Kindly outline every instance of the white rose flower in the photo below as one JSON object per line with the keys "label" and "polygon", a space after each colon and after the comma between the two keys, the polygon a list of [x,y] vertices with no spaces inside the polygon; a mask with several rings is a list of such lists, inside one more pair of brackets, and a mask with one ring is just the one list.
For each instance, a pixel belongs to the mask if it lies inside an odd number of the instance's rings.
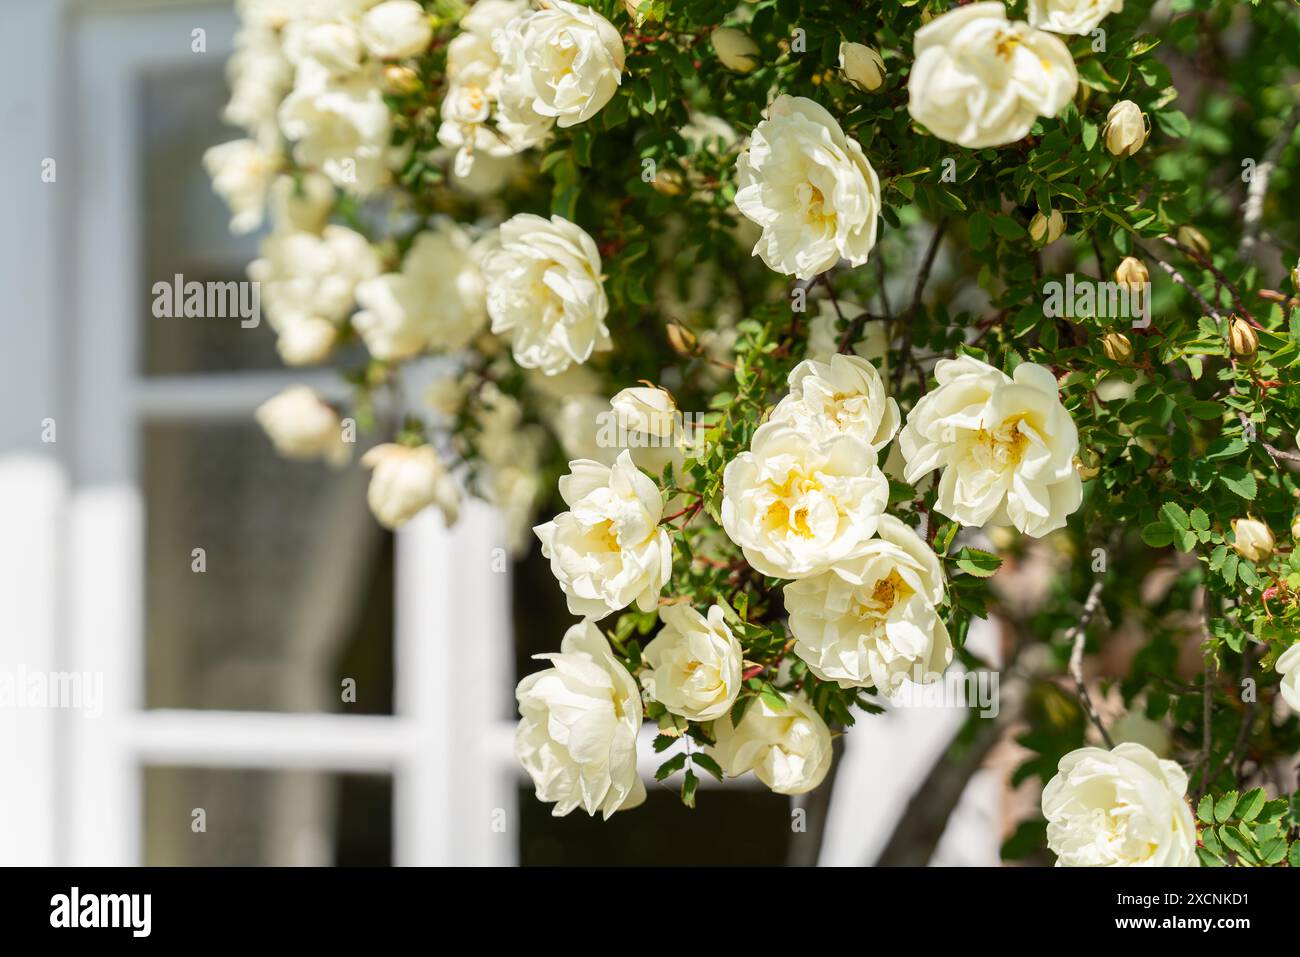
{"label": "white rose flower", "polygon": [[1024,534],[1039,538],[1061,527],[1082,502],[1081,480],[1073,463],[1078,445],[1076,425],[1060,401],[1056,381],[1048,368],[1023,362],[1011,378],[988,364],[966,355],[953,360],[940,360],[934,369],[938,387],[918,400],[899,435],[899,447],[906,461],[905,481],[913,483],[932,470],[941,469],[936,510],[964,526],[1013,525]]}
{"label": "white rose flower", "polygon": [[484,284],[470,237],[457,223],[440,219],[432,228],[417,235],[402,264],[400,271],[369,279],[357,286],[355,296],[362,309],[351,320],[373,357],[385,360],[402,360],[429,349],[446,352],[462,349],[483,329],[487,320]]}
{"label": "white rose flower", "polygon": [[664,626],[653,640],[645,646],[642,656],[651,669],[641,674],[641,682],[649,697],[674,714],[694,721],[709,721],[727,715],[741,687],[743,652],[740,644],[726,624],[722,605],[711,605],[706,618],[688,604],[678,604],[661,607],[659,614]]}
{"label": "white rose flower", "polygon": [[740,454],[725,467],[721,519],[728,537],[743,549],[746,560],[763,575],[796,580],[825,571],[833,565],[862,555],[875,532],[888,500],[888,481],[878,467],[876,453],[867,443],[846,434],[821,441],[784,423],[768,422],[755,431],[749,451]]}
{"label": "white rose flower", "polygon": [[955,8],[916,30],[914,49],[915,59],[909,79],[909,113],[939,138],[969,148],[997,147],[1015,142],[1027,135],[1037,117],[1054,117],[1074,96],[1078,81],[1075,65],[1067,47],[1059,38],[1020,22],[1009,22],[1002,2],[983,2]]}
{"label": "white rose flower", "polygon": [[919,684],[937,681],[952,659],[953,647],[938,609],[944,594],[942,569],[932,549],[913,530],[897,519],[886,514],[879,519],[878,538],[871,540],[862,556],[840,563],[824,573],[785,585],[784,592],[796,653],[820,679],[839,683],[841,687],[873,687],[885,695],[896,695],[908,680]]}
{"label": "white rose flower", "polygon": [[525,368],[538,369],[548,375],[557,375],[573,364],[585,363],[594,351],[606,351],[613,347],[605,321],[609,306],[602,284],[600,256],[593,240],[582,228],[556,215],[548,220],[532,214],[519,214],[506,221],[499,229],[499,245],[486,254],[482,271],[487,280],[487,308],[493,333],[510,333],[515,360]]}
{"label": "white rose flower", "polygon": [[886,395],[884,382],[875,366],[869,360],[856,356],[833,354],[827,362],[806,359],[793,369],[788,378],[790,392],[777,404],[769,421],[785,423],[804,433],[821,439],[841,435],[849,435],[862,440],[878,453],[892,440],[900,425],[900,414],[896,401]]}
{"label": "white rose flower", "polygon": [[286,37],[286,53],[292,62],[297,63],[310,59],[326,69],[332,75],[341,75],[353,72],[361,66],[362,44],[356,25],[346,21],[331,21],[317,24],[303,22]]}
{"label": "white rose flower", "polygon": [[232,214],[230,226],[232,232],[241,234],[254,231],[262,225],[267,195],[280,164],[280,157],[264,150],[252,139],[240,139],[214,146],[205,151],[202,162],[213,182],[213,189],[230,207]]}
{"label": "white rose flower", "polygon": [[1275,546],[1275,539],[1268,525],[1255,518],[1232,519],[1231,526],[1235,540],[1232,547],[1242,557],[1254,562],[1266,561],[1272,553]]}
{"label": "white rose flower", "polygon": [[1129,100],[1121,100],[1109,110],[1103,134],[1107,150],[1113,155],[1122,158],[1135,154],[1144,145],[1149,134],[1146,116],[1136,104]]}
{"label": "white rose flower", "polygon": [[335,188],[328,178],[316,173],[304,173],[298,178],[287,175],[277,176],[269,189],[269,210],[272,229],[278,232],[303,232],[321,234],[336,204]]}
{"label": "white rose flower", "polygon": [[378,71],[365,70],[341,79],[321,75],[309,62],[300,66],[295,88],[280,106],[279,119],[284,135],[295,143],[294,156],[299,164],[322,171],[334,183],[347,191],[364,196],[377,189],[386,172],[391,135],[391,115],[384,101]]}
{"label": "white rose flower", "polygon": [[436,505],[442,513],[447,526],[454,524],[459,514],[460,498],[459,488],[432,447],[428,445],[412,447],[387,442],[371,448],[361,457],[361,465],[374,469],[368,490],[367,499],[370,509],[380,523],[387,528],[395,530],[430,505]]}
{"label": "white rose flower", "polygon": [[832,762],[832,739],[826,724],[802,696],[784,695],[785,707],[777,710],[761,697],[747,707],[738,727],[733,727],[729,715],[714,721],[712,728],[717,745],[707,749],[728,777],[738,777],[751,770],[767,786],[776,793],[794,795],[811,791],[824,780]]}
{"label": "white rose flower", "polygon": [[846,136],[832,115],[811,99],[781,95],[769,106],[766,119],[753,130],[748,149],[738,157],[736,207],[763,230],[754,252],[772,270],[807,280],[833,267],[842,257],[854,266],[865,263],[876,241],[881,195],[877,175],[857,142]]}
{"label": "white rose flower", "polygon": [[617,456],[616,445],[602,442],[601,424],[608,421],[610,410],[609,401],[597,394],[578,394],[561,398],[549,423],[567,457],[571,459],[588,459],[598,461],[606,465],[612,465]]}
{"label": "white rose flower", "polygon": [[1141,744],[1123,743],[1109,751],[1094,747],[1081,748],[1065,755],[1058,764],[1058,773],[1047,783],[1042,796],[1042,811],[1047,820],[1047,844],[1057,856],[1057,866],[1132,866],[1163,867],[1196,866],[1197,829],[1185,796],[1188,776],[1175,761],[1162,760]]}
{"label": "white rose flower", "polygon": [[882,57],[877,51],[863,44],[842,40],[839,50],[839,66],[842,73],[849,82],[866,91],[874,91],[883,84],[886,72]]}
{"label": "white rose flower", "polygon": [[350,445],[344,441],[342,423],[336,411],[313,389],[303,384],[287,388],[261,405],[255,412],[255,419],[271,440],[278,454],[288,459],[305,460],[321,458],[334,465],[346,463],[351,457]]}
{"label": "white rose flower", "polygon": [[226,66],[226,76],[231,89],[231,97],[221,116],[226,122],[244,129],[266,149],[273,148],[280,140],[276,109],[293,84],[293,68],[283,53],[278,35],[272,29],[247,26],[236,34],[234,42],[235,49]]}
{"label": "white rose flower", "polygon": [[1280,692],[1283,699],[1292,710],[1300,713],[1300,643],[1291,646],[1278,657],[1275,663],[1275,671],[1282,676],[1280,687]]}
{"label": "white rose flower", "polygon": [[[536,114],[553,119],[563,129],[592,118],[612,97],[621,83],[626,54],[620,32],[594,9],[562,0],[554,0],[545,8],[524,15],[494,39],[494,45],[503,63],[502,87],[519,103],[528,103]],[[508,49],[517,39],[518,47]]]}
{"label": "white rose flower", "polygon": [[647,793],[636,769],[636,739],[643,713],[636,682],[610,651],[607,641],[589,621],[572,626],[564,635],[560,652],[536,656],[551,663],[551,667],[523,678],[515,691],[522,717],[515,735],[515,756],[533,780],[539,801],[554,802],[553,816],[563,816],[580,807],[593,817],[598,811],[607,820],[615,811],[634,808],[644,801]]}
{"label": "white rose flower", "polygon": [[272,328],[281,333],[292,322],[317,318],[339,325],[354,308],[354,293],[358,283],[378,274],[381,268],[378,257],[365,237],[343,226],[328,225],[318,234],[306,232],[275,232],[262,242],[260,257],[248,267],[249,278],[261,283],[261,304]]}
{"label": "white rose flower", "polygon": [[338,327],[333,323],[320,317],[311,316],[293,319],[280,325],[277,334],[276,348],[280,357],[288,366],[299,366],[316,364],[325,360],[332,352],[338,336]]}
{"label": "white rose flower", "polygon": [[626,449],[611,468],[589,459],[570,462],[570,472],[559,480],[559,492],[570,509],[534,529],[542,544],[542,555],[550,560],[552,571],[565,593],[570,612],[594,620],[635,603],[642,612],[656,608],[658,596],[671,573],[672,547],[667,531],[658,526],[662,517],[662,495],[654,482],[637,469]]}
{"label": "white rose flower", "polygon": [[1089,35],[1108,14],[1122,12],[1124,0],[1028,0],[1028,22],[1034,27],[1060,34]]}
{"label": "white rose flower", "polygon": [[414,0],[386,0],[367,11],[361,19],[360,33],[362,42],[371,55],[383,59],[398,59],[416,56],[428,48],[432,38],[432,28],[429,17],[420,4]]}

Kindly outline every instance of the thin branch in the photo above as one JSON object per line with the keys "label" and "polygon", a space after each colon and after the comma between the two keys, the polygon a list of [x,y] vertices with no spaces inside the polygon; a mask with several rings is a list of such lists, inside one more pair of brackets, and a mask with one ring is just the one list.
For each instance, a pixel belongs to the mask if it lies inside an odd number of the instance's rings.
{"label": "thin branch", "polygon": [[1069,661],[1069,671],[1074,679],[1079,697],[1090,719],[1098,730],[1107,747],[1113,749],[1114,745],[1100,717],[1088,691],[1082,669],[1082,662],[1086,638],[1087,627],[1100,606],[1103,582],[1099,579],[1092,585],[1076,622],[1067,633],[1066,637],[1073,645]]}
{"label": "thin branch", "polygon": [[1210,316],[1220,323],[1224,322],[1224,317],[1217,307],[1210,304],[1194,285],[1188,280],[1171,264],[1155,256],[1148,249],[1134,245],[1151,259],[1177,283],[1189,292],[1201,306],[1205,314]]}
{"label": "thin branch", "polygon": [[[1214,659],[1207,646],[1203,651],[1202,724],[1202,735],[1203,739],[1202,774],[1193,805],[1197,804],[1209,787],[1210,779],[1209,775],[1212,756],[1212,732],[1213,688],[1215,681]],[[1212,639],[1209,623],[1209,594],[1202,585],[1201,590],[1201,627],[1204,640],[1208,644]]]}
{"label": "thin branch", "polygon": [[937,223],[916,278],[912,299],[906,314],[903,318],[903,340],[899,353],[899,361],[894,373],[893,391],[896,395],[900,390],[911,349],[913,324],[921,303],[922,296],[939,249],[949,219],[945,215]]}
{"label": "thin branch", "polygon": [[1219,284],[1226,287],[1232,296],[1237,311],[1253,325],[1258,328],[1262,328],[1250,311],[1245,305],[1238,289],[1232,281],[1207,258],[1203,256],[1196,250],[1180,242],[1176,238],[1169,236],[1163,236],[1162,241],[1177,249],[1194,262],[1214,275]]}
{"label": "thin branch", "polygon": [[1256,167],[1243,204],[1243,230],[1241,242],[1238,248],[1238,258],[1244,262],[1249,262],[1256,257],[1265,199],[1268,191],[1269,181],[1300,120],[1300,110],[1293,103],[1288,114],[1284,120],[1277,136],[1269,146],[1262,160]]}

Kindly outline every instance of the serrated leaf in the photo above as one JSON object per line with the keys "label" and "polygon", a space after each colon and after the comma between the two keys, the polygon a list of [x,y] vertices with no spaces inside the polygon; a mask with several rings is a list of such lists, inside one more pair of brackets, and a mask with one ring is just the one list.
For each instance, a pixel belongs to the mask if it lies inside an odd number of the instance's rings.
{"label": "serrated leaf", "polygon": [[1258,787],[1244,794],[1238,803],[1235,813],[1238,819],[1244,822],[1251,822],[1257,817],[1264,807],[1267,797],[1262,787]]}
{"label": "serrated leaf", "polygon": [[724,780],[724,774],[720,766],[716,760],[706,753],[702,752],[696,752],[691,755],[692,765],[699,767],[720,781]]}
{"label": "serrated leaf", "polygon": [[675,755],[658,767],[655,773],[655,781],[663,781],[684,767],[687,760],[687,755],[684,751]]}
{"label": "serrated leaf", "polygon": [[973,576],[983,578],[991,577],[1000,566],[1001,560],[997,555],[968,547],[963,547],[959,552],[956,558],[956,566],[962,571]]}
{"label": "serrated leaf", "polygon": [[1236,807],[1239,796],[1237,791],[1233,790],[1228,792],[1218,799],[1215,805],[1214,815],[1216,822],[1223,823],[1231,818]]}
{"label": "serrated leaf", "polygon": [[688,768],[684,777],[681,792],[681,798],[686,807],[694,809],[695,805],[695,795],[699,781],[698,777]]}
{"label": "serrated leaf", "polygon": [[1207,794],[1201,798],[1197,808],[1197,817],[1202,823],[1209,824],[1214,824],[1214,802],[1211,795]]}

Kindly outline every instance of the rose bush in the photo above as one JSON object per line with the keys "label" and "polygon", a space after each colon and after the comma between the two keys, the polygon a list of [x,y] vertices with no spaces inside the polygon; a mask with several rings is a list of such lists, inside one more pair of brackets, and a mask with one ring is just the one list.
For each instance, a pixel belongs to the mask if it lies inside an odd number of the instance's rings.
{"label": "rose bush", "polygon": [[[1275,774],[1300,748],[1300,550],[1296,550],[1300,411],[1300,227],[1284,205],[1300,181],[1300,21],[1286,3],[888,0],[846,16],[834,2],[399,0],[313,4],[242,0],[225,118],[244,133],[205,157],[237,231],[269,226],[252,266],[284,361],[303,366],[338,357],[355,397],[346,409],[299,389],[268,401],[257,416],[281,454],[342,463],[359,428],[376,518],[394,528],[430,506],[452,521],[466,493],[498,504],[515,554],[538,544],[576,617],[548,667],[520,682],[517,754],[544,802],[607,816],[644,800],[635,744],[643,720],[658,724],[659,774],[693,807],[700,775],[748,775],[783,795],[824,787],[833,769],[832,737],[915,684],[987,666],[966,644],[972,620],[999,620],[1015,694],[993,725],[973,710],[960,746],[987,749],[1015,723],[1026,755],[1016,777],[1044,783],[1042,807],[1008,837],[1005,856],[1072,865],[1300,864],[1295,782]],[[433,377],[418,408],[407,384]]]}

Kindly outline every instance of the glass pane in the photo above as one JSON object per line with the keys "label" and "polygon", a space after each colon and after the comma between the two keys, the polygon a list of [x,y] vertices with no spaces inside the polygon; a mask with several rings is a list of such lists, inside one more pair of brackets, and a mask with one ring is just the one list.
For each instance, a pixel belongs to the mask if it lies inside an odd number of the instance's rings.
{"label": "glass pane", "polygon": [[143,769],[145,864],[152,866],[383,866],[391,864],[392,832],[392,781],[388,776],[339,774],[322,772],[160,767]]}
{"label": "glass pane", "polygon": [[180,70],[148,73],[141,78],[139,122],[142,140],[143,177],[141,183],[144,276],[141,287],[140,313],[144,326],[142,365],[145,374],[180,374],[192,372],[279,368],[273,333],[265,322],[245,330],[237,319],[153,317],[151,307],[155,282],[173,283],[176,274],[197,282],[245,280],[246,265],[257,256],[258,235],[233,236],[228,230],[229,212],[213,191],[201,159],[206,148],[244,135],[219,119],[229,94],[220,58],[195,58],[197,65]]}
{"label": "glass pane", "polygon": [[143,428],[142,471],[146,509],[146,707],[391,714],[393,679],[392,538],[375,524],[365,505],[365,473],[356,466],[337,473],[317,464],[280,460],[259,428],[251,422],[151,424]]}

